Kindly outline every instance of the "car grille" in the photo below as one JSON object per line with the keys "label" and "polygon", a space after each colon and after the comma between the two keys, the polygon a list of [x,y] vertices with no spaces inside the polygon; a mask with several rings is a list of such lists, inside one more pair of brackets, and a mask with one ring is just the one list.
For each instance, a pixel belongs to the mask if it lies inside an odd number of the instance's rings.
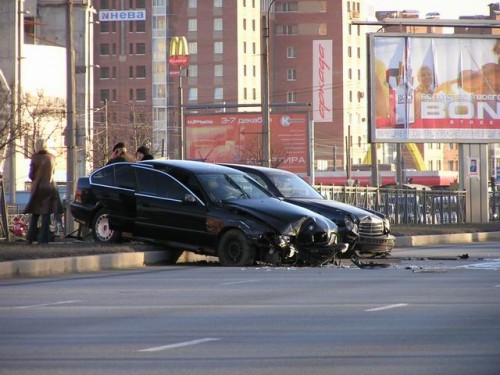
{"label": "car grille", "polygon": [[359,225],[359,232],[361,236],[372,237],[378,236],[382,236],[384,233],[384,225],[382,220],[375,219],[371,217],[367,217],[362,220],[361,221]]}

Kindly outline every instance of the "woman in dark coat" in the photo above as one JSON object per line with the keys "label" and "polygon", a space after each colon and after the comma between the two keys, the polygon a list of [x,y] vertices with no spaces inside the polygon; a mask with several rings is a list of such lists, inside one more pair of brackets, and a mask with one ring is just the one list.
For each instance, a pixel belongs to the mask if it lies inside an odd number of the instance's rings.
{"label": "woman in dark coat", "polygon": [[154,159],[153,155],[150,152],[149,148],[143,145],[137,149],[136,154],[137,161],[146,160],[150,160]]}
{"label": "woman in dark coat", "polygon": [[37,234],[38,219],[41,217],[41,227],[38,236],[38,244],[45,244],[49,242],[50,224],[50,214],[63,214],[63,207],[54,178],[55,166],[55,156],[48,151],[46,140],[42,139],[38,139],[35,144],[35,153],[31,159],[29,176],[32,181],[31,188],[31,196],[24,212],[31,214],[27,239],[29,244],[36,240]]}

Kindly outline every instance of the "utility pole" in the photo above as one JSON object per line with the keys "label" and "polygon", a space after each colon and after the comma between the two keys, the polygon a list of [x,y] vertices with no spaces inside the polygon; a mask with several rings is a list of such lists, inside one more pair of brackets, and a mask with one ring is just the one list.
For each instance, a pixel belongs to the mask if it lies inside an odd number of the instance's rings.
{"label": "utility pole", "polygon": [[67,177],[65,211],[65,225],[66,235],[73,233],[75,230],[75,224],[71,217],[69,206],[74,197],[76,174],[76,156],[75,127],[74,114],[75,92],[75,58],[73,44],[73,0],[67,0],[66,27],[67,32],[66,39],[67,85],[67,117],[66,136],[67,158]]}
{"label": "utility pole", "polygon": [[262,147],[262,165],[266,167],[271,167],[270,133],[270,109],[269,102],[270,90],[269,67],[269,47],[270,25],[270,11],[275,0],[272,0],[269,5],[267,11],[267,17],[262,15],[262,46],[263,44],[262,53],[262,84],[263,88],[262,93],[262,110],[263,124]]}

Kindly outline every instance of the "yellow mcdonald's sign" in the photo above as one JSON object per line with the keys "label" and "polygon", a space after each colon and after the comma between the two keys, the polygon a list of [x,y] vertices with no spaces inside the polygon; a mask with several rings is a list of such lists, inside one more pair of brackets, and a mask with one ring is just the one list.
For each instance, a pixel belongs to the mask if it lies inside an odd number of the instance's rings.
{"label": "yellow mcdonald's sign", "polygon": [[181,36],[171,37],[169,48],[169,61],[170,65],[181,66],[188,66],[188,55],[189,55],[187,42],[186,37]]}
{"label": "yellow mcdonald's sign", "polygon": [[188,48],[187,40],[186,37],[182,36],[176,36],[171,38],[170,42],[169,51],[169,57],[176,56],[185,56],[189,55]]}

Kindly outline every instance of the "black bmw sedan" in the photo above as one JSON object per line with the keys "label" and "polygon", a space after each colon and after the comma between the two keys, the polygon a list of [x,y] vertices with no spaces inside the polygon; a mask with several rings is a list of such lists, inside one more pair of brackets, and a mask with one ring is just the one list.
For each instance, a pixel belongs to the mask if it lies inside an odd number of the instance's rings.
{"label": "black bmw sedan", "polygon": [[338,227],[332,221],[307,209],[288,203],[276,198],[244,173],[231,168],[203,162],[175,160],[152,160],[138,163],[115,163],[96,170],[87,177],[82,177],[78,181],[74,200],[71,204],[71,213],[76,221],[91,228],[95,240],[99,242],[113,242],[125,237],[161,243],[179,253],[185,250],[218,257],[221,265],[230,266],[248,266],[258,262],[273,264],[321,265],[331,261],[347,249],[347,245],[337,241]]}
{"label": "black bmw sedan", "polygon": [[320,193],[300,177],[290,172],[280,169],[238,164],[225,164],[225,165],[248,174],[261,184],[275,196],[289,202],[316,212],[328,218],[337,224],[339,228],[340,241],[349,244],[348,254],[363,257],[370,257],[390,254],[395,242],[395,238],[390,232],[389,220],[381,213],[361,208],[340,202],[325,199]]}

